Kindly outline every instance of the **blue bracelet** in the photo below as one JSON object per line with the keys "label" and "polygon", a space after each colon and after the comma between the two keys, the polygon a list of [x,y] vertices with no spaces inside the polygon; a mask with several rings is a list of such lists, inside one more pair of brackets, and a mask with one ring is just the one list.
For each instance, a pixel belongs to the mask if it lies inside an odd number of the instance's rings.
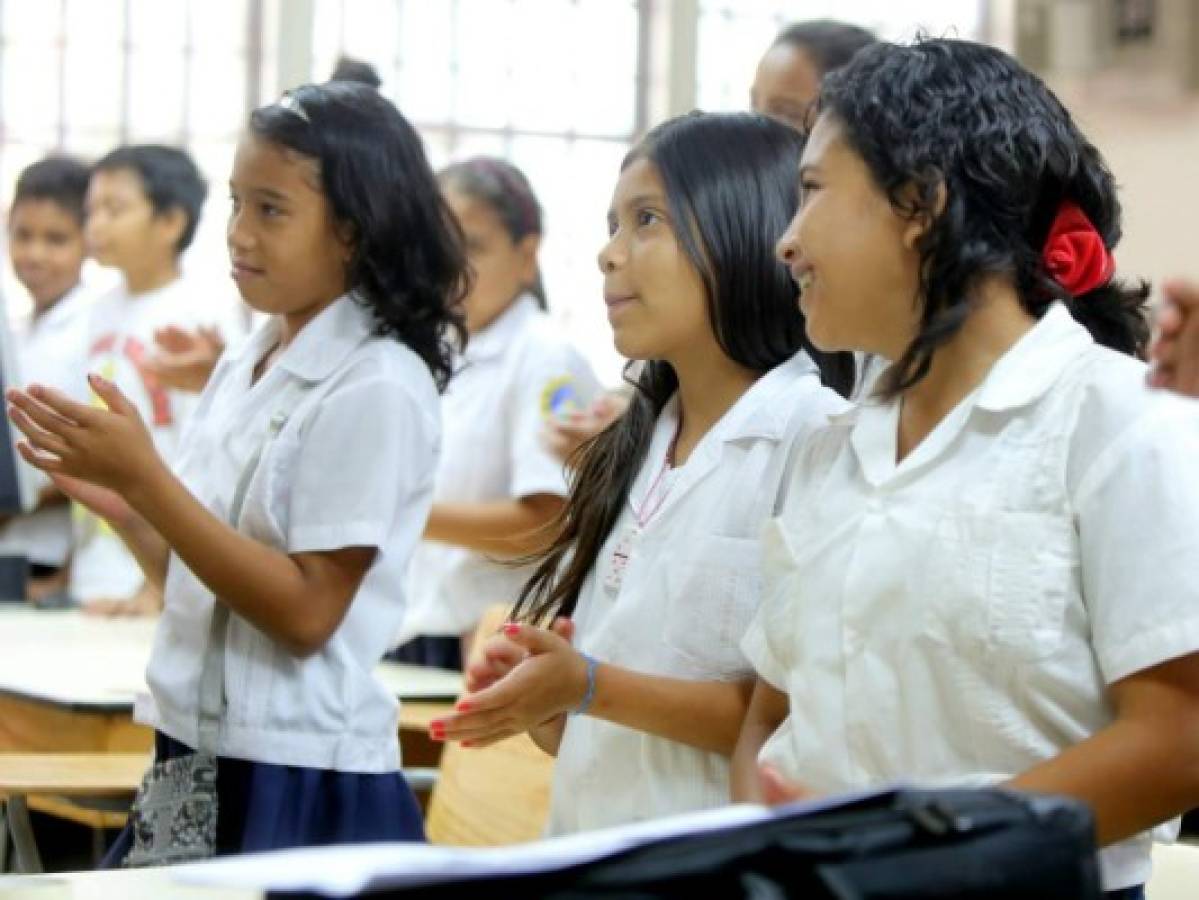
{"label": "blue bracelet", "polygon": [[585,653],[578,654],[584,659],[587,665],[587,684],[585,694],[579,706],[570,711],[570,715],[581,715],[586,713],[594,701],[596,689],[596,672],[598,664],[596,659]]}

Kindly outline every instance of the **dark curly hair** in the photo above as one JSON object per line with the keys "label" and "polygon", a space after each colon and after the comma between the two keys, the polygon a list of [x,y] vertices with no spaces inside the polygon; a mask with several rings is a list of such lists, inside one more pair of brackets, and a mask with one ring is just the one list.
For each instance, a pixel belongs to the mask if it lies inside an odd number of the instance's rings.
{"label": "dark curly hair", "polygon": [[466,339],[460,307],[469,287],[469,271],[461,230],[439,191],[416,131],[390,102],[373,89],[359,83],[339,81],[318,85],[305,85],[290,92],[285,101],[258,109],[250,115],[250,133],[317,162],[322,189],[337,220],[351,225],[355,250],[347,271],[347,283],[355,298],[373,311],[377,334],[394,336],[420,355],[443,390],[452,373],[455,344],[460,348]]}
{"label": "dark curly hair", "polygon": [[[818,366],[823,382],[845,397],[853,389],[855,373],[853,354],[821,352],[808,340],[794,282],[774,258],[774,244],[795,212],[798,200],[798,165],[805,139],[794,129],[761,115],[736,113],[714,114],[697,112],[671,119],[655,127],[624,157],[622,172],[639,159],[652,163],[662,181],[677,242],[702,279],[709,321],[722,352],[746,369],[765,374],[805,349]],[[530,560],[539,566],[517,600],[513,618],[545,623],[558,615],[571,616],[580,592],[626,502],[635,477],[646,456],[656,420],[679,385],[676,371],[665,360],[648,360],[643,367],[629,408],[619,419],[577,451],[569,497],[554,528],[555,540],[545,552]]]}
{"label": "dark curly hair", "polygon": [[1149,333],[1145,312],[1149,291],[1147,282],[1128,285],[1115,279],[1082,296],[1072,297],[1047,273],[1041,251],[1062,202],[1073,201],[1087,215],[1110,250],[1121,238],[1121,211],[1115,181],[1097,149],[1084,137],[1063,105],[1041,80],[1001,51],[969,41],[928,38],[903,46],[883,42],[863,48],[848,65],[825,78],[816,112],[833,117],[897,212],[905,216],[929,216],[931,223],[920,244],[919,332],[879,384],[880,395],[892,398],[921,380],[928,372],[934,352],[957,332],[970,313],[978,283],[989,274],[1011,278],[1024,308],[1038,320],[1055,301],[1061,301],[1102,346],[1142,357]]}

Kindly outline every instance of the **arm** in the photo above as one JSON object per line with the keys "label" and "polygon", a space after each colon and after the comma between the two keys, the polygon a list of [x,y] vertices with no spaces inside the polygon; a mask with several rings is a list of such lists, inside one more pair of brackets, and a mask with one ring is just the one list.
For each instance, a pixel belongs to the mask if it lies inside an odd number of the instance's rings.
{"label": "arm", "polygon": [[1014,778],[1009,785],[1020,790],[1064,794],[1084,801],[1094,810],[1100,846],[1118,842],[1199,805],[1199,654],[1193,654],[1144,670],[1112,684],[1108,691],[1117,715],[1114,722],[1088,739]]}
{"label": "arm", "polygon": [[764,798],[759,772],[758,758],[761,750],[770,736],[777,730],[789,714],[789,699],[786,693],[778,690],[760,677],[756,684],[748,711],[732,756],[731,769],[731,794],[733,802],[763,802]]}
{"label": "arm", "polygon": [[157,528],[179,557],[229,608],[271,636],[295,655],[302,657],[317,652],[339,626],[353,597],[376,555],[375,547],[352,547],[334,551],[287,554],[243,535],[209,512],[163,464],[155,474],[130,490],[130,504]]}
{"label": "arm", "polygon": [[513,558],[536,552],[549,543],[548,528],[555,520],[564,503],[563,497],[552,494],[537,494],[526,497],[478,503],[438,503],[433,506],[424,534],[425,539],[451,544],[491,556]]}
{"label": "arm", "polygon": [[[528,654],[511,672],[487,689],[468,695],[458,704],[456,713],[435,722],[434,735],[467,742],[472,746],[483,746],[533,728],[578,707],[587,691],[587,662],[569,643],[553,632],[529,626],[510,624],[503,631],[510,640],[524,647]],[[750,697],[752,682],[693,681],[645,674],[602,662],[597,667],[594,699],[587,714],[641,731],[726,756],[732,753]],[[556,749],[557,741],[547,727],[538,734]]]}
{"label": "arm", "polygon": [[1154,337],[1148,350],[1152,366],[1149,382],[1156,387],[1168,389],[1192,397],[1199,397],[1199,314],[1199,285],[1182,281],[1169,281],[1163,287],[1163,302],[1157,318]]}
{"label": "arm", "polygon": [[[208,511],[169,470],[158,455],[135,407],[110,383],[92,375],[91,384],[109,410],[94,409],[40,387],[10,392],[14,421],[29,440],[19,448],[26,461],[54,476],[64,476],[102,488],[121,497],[225,604],[300,657],[317,651],[340,623],[376,552],[373,547],[351,547],[335,551],[287,554],[242,535]],[[136,529],[124,531],[136,543]],[[157,563],[157,557],[148,557],[146,563]]]}

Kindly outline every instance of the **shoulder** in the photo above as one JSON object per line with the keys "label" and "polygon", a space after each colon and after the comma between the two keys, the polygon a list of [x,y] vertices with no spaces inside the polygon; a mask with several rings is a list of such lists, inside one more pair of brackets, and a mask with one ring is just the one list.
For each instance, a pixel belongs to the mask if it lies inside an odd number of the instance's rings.
{"label": "shoulder", "polygon": [[1176,455],[1169,445],[1182,443],[1190,445],[1199,440],[1199,402],[1168,392],[1150,388],[1146,382],[1147,367],[1142,361],[1096,346],[1073,372],[1075,417],[1070,443],[1076,476],[1089,482],[1097,479],[1131,455]]}
{"label": "shoulder", "polygon": [[435,420],[439,414],[439,397],[435,381],[423,360],[413,350],[391,337],[376,336],[368,339],[352,352],[328,379],[321,393],[327,397],[362,405],[364,413],[373,410],[377,415],[386,411],[407,410]]}

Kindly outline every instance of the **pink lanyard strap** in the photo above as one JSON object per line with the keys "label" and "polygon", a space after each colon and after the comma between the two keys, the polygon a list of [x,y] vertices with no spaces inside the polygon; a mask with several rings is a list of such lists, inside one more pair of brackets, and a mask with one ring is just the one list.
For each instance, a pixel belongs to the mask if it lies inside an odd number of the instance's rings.
{"label": "pink lanyard strap", "polygon": [[643,502],[640,509],[633,504],[630,497],[630,505],[638,528],[643,528],[662,506],[668,497],[670,492],[669,485],[657,498],[657,503],[652,503],[655,493],[666,474],[673,466],[677,445],[681,431],[682,423],[681,419],[669,446],[662,466],[648,488]]}

